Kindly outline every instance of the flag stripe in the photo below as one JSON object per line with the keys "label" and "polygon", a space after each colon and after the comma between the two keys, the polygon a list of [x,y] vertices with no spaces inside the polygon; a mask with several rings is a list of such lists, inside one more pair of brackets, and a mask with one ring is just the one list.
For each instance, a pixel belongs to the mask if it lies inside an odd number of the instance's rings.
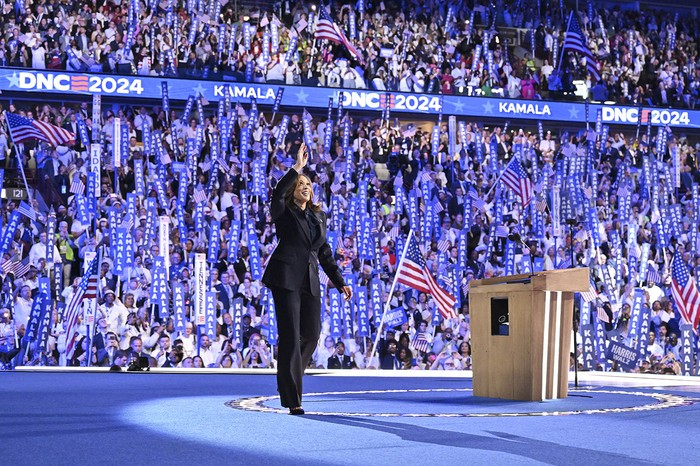
{"label": "flag stripe", "polygon": [[414,236],[411,234],[407,246],[406,251],[400,261],[396,274],[397,274],[396,281],[419,291],[431,294],[436,303],[440,314],[445,318],[452,318],[457,316],[454,310],[456,299],[442,288],[437,282],[428,267],[418,248],[418,244]]}
{"label": "flag stripe", "polygon": [[66,332],[66,355],[70,357],[74,348],[75,342],[75,333],[77,329],[79,317],[83,300],[87,298],[96,298],[97,294],[98,272],[98,258],[96,257],[91,262],[86,272],[81,279],[77,288],[66,308],[64,321],[67,321]]}

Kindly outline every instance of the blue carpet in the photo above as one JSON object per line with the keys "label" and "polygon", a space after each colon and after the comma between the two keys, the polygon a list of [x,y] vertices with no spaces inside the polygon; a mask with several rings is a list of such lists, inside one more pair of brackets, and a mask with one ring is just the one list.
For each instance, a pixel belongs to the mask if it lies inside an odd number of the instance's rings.
{"label": "blue carpet", "polygon": [[436,464],[441,463],[496,464],[697,464],[698,417],[700,409],[692,389],[625,388],[602,386],[573,391],[568,399],[541,403],[527,403],[472,397],[470,379],[342,377],[305,377],[305,409],[316,414],[297,416],[280,415],[273,375],[239,375],[103,373],[14,373],[0,373],[2,464],[191,464],[196,462],[240,464],[263,461],[273,464]]}

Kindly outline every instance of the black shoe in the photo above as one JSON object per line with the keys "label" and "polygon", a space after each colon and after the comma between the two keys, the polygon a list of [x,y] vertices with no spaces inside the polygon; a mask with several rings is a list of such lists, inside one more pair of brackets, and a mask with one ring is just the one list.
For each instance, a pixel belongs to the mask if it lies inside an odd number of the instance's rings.
{"label": "black shoe", "polygon": [[298,407],[294,408],[289,408],[289,414],[292,415],[304,415],[305,413],[304,409],[301,407]]}

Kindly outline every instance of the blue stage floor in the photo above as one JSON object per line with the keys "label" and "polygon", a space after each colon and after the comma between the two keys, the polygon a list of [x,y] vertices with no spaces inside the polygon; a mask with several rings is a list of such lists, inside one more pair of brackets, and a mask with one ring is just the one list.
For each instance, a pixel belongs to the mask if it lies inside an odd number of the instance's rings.
{"label": "blue stage floor", "polygon": [[275,397],[275,377],[269,373],[61,373],[41,372],[0,372],[0,432],[2,465],[35,464],[114,465],[219,463],[224,464],[348,464],[352,465],[501,464],[699,464],[697,441],[700,435],[700,384],[689,378],[627,377],[581,374],[580,389],[571,389],[568,399],[540,403],[518,402],[472,397],[470,378],[443,373],[435,374],[356,372],[341,375],[315,374],[305,378],[305,416],[288,416]]}

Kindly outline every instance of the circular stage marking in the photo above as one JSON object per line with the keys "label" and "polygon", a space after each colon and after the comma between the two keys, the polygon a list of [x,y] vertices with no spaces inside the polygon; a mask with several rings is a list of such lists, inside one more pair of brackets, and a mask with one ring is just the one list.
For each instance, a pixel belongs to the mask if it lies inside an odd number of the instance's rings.
{"label": "circular stage marking", "polygon": [[[372,413],[352,412],[306,411],[306,414],[324,416],[379,417],[438,417],[442,418],[463,417],[470,418],[541,416],[561,416],[587,414],[603,414],[648,411],[691,405],[700,400],[671,394],[655,392],[634,392],[630,391],[595,389],[597,390],[580,389],[568,391],[572,393],[601,393],[615,395],[627,395],[651,398],[657,401],[637,406],[618,408],[607,408],[559,411],[544,411],[497,413]],[[269,413],[288,414],[288,409],[271,407],[266,405],[267,401],[275,400],[278,396],[262,396],[258,397],[251,397],[228,401],[224,404],[230,408],[242,410]],[[304,394],[304,398],[323,396],[407,393],[465,392],[469,392],[473,389],[406,389],[402,390],[376,390],[324,392]]]}

